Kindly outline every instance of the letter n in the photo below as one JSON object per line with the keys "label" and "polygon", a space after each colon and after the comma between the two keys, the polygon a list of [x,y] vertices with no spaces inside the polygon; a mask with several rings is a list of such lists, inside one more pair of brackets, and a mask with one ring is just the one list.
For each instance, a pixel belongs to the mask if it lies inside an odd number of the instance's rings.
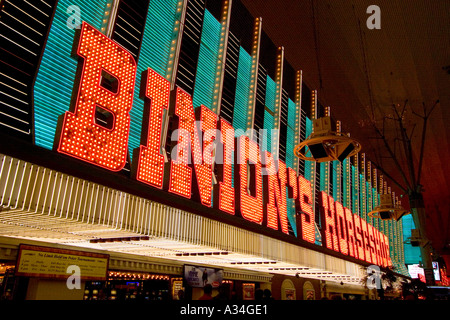
{"label": "letter n", "polygon": [[243,218],[262,225],[263,219],[263,201],[262,178],[262,169],[260,153],[258,144],[252,141],[246,136],[241,136],[236,139],[237,152],[235,154],[236,161],[235,172],[236,198],[236,208]]}
{"label": "letter n", "polygon": [[263,176],[264,202],[267,224],[267,226],[278,231],[280,224],[282,232],[288,234],[288,223],[287,212],[286,195],[287,173],[285,163],[280,160],[274,160],[273,156],[269,152],[265,151],[263,154],[263,159],[265,173]]}

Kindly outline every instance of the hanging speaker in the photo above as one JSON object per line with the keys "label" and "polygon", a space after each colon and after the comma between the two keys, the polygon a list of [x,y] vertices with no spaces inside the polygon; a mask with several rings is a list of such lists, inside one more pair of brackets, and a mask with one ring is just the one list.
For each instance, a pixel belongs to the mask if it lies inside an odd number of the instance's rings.
{"label": "hanging speaker", "polygon": [[322,143],[316,143],[318,144],[313,144],[308,146],[310,151],[312,155],[315,159],[325,158],[328,157],[328,154]]}
{"label": "hanging speaker", "polygon": [[355,148],[353,144],[351,142],[338,157],[338,160],[341,162],[343,162],[347,157]]}

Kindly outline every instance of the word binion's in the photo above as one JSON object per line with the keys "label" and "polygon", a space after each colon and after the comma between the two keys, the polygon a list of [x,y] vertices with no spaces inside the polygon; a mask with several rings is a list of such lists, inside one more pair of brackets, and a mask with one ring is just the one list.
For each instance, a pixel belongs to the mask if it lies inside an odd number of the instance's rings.
{"label": "word binion's", "polygon": [[[287,197],[294,199],[297,212],[301,212],[297,218],[297,228],[300,238],[310,243],[315,243],[315,219],[312,207],[312,194],[311,183],[269,152],[261,150],[258,144],[245,135],[235,136],[234,128],[212,111],[203,105],[194,109],[192,97],[180,88],[171,89],[170,82],[149,68],[142,76],[140,96],[145,101],[144,120],[140,147],[134,150],[132,168],[133,178],[147,185],[198,201],[204,206],[216,208],[228,214],[236,214],[250,221],[288,234]],[[130,124],[130,111],[132,107],[136,73],[136,62],[129,52],[88,24],[83,22],[78,36],[76,53],[81,59],[71,109],[60,117],[55,138],[55,149],[59,152],[111,171],[120,171],[126,165]],[[323,226],[322,237],[327,248],[357,259],[382,266],[392,266],[387,237],[323,191],[320,196]],[[169,127],[172,132],[172,145],[166,145],[162,132]],[[172,147],[169,155],[161,146]],[[97,114],[102,115],[102,121],[98,120]]]}

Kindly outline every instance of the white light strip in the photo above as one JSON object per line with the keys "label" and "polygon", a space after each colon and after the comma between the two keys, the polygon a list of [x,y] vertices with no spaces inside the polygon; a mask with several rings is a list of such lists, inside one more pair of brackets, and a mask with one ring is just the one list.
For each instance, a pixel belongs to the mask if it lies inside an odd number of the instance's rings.
{"label": "white light strip", "polygon": [[26,96],[27,96],[27,93],[19,90],[16,88],[10,86],[2,82],[0,82],[0,84],[2,84],[7,87],[9,87],[9,88],[14,90]]}
{"label": "white light strip", "polygon": [[124,19],[120,16],[117,17],[124,22],[138,33],[140,34],[141,32],[137,29]]}
{"label": "white light strip", "polygon": [[22,21],[16,18],[16,17],[5,11],[2,11],[6,14],[15,20],[28,28],[36,33],[41,36],[43,36],[43,34],[37,31],[28,25],[26,24]]}
{"label": "white light strip", "polygon": [[21,112],[25,114],[27,114],[29,113],[25,110],[20,109],[8,104],[3,102],[4,101],[0,101],[0,103],[17,111]]}
{"label": "white light strip", "polygon": [[11,5],[14,6],[14,7],[28,16],[43,26],[45,26],[45,24],[38,20],[34,17],[29,14],[18,7],[11,2],[7,2]]}
{"label": "white light strip", "polygon": [[9,41],[14,44],[23,49],[27,51],[35,56],[37,55],[33,52],[22,46],[18,44],[12,40],[8,38],[2,34],[0,34],[0,36],[1,36]]}
{"label": "white light strip", "polygon": [[116,31],[114,33],[118,36],[124,40],[136,49],[138,48],[134,45],[120,34]]}
{"label": "white light strip", "polygon": [[119,24],[117,22],[116,25],[117,26],[119,27],[129,35],[138,41],[139,41],[141,40],[132,34],[127,30]]}
{"label": "white light strip", "polygon": [[27,87],[27,85],[7,75],[0,72],[0,75],[5,77],[6,78],[7,78],[26,87]]}
{"label": "white light strip", "polygon": [[25,2],[39,12],[47,17],[49,17],[48,14],[47,14],[36,7],[30,3],[26,0],[23,1]]}
{"label": "white light strip", "polygon": [[50,8],[52,7],[49,5],[49,4],[42,0],[39,0],[46,5]]}
{"label": "white light strip", "polygon": [[29,124],[29,122],[15,117],[9,114],[4,113],[0,111],[0,115],[1,114],[8,117],[20,122],[24,123],[25,124]]}
{"label": "white light strip", "polygon": [[30,134],[30,130],[26,131],[19,129],[15,127],[9,125],[2,122],[0,122],[1,125],[8,127],[12,129],[26,134]]}

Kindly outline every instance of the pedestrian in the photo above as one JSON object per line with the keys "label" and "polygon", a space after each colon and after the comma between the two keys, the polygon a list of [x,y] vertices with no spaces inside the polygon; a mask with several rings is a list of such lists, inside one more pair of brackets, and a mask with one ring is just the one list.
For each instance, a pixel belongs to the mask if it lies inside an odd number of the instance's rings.
{"label": "pedestrian", "polygon": [[270,301],[274,300],[271,293],[271,290],[267,289],[264,289],[263,294],[263,300],[266,301]]}
{"label": "pedestrian", "polygon": [[228,284],[226,282],[219,287],[219,294],[213,298],[215,299],[213,300],[223,300],[221,301],[229,300],[230,298],[230,289]]}
{"label": "pedestrian", "polygon": [[204,290],[204,294],[198,299],[200,300],[211,300],[213,299],[212,294],[212,288],[211,284],[206,284],[203,289]]}

